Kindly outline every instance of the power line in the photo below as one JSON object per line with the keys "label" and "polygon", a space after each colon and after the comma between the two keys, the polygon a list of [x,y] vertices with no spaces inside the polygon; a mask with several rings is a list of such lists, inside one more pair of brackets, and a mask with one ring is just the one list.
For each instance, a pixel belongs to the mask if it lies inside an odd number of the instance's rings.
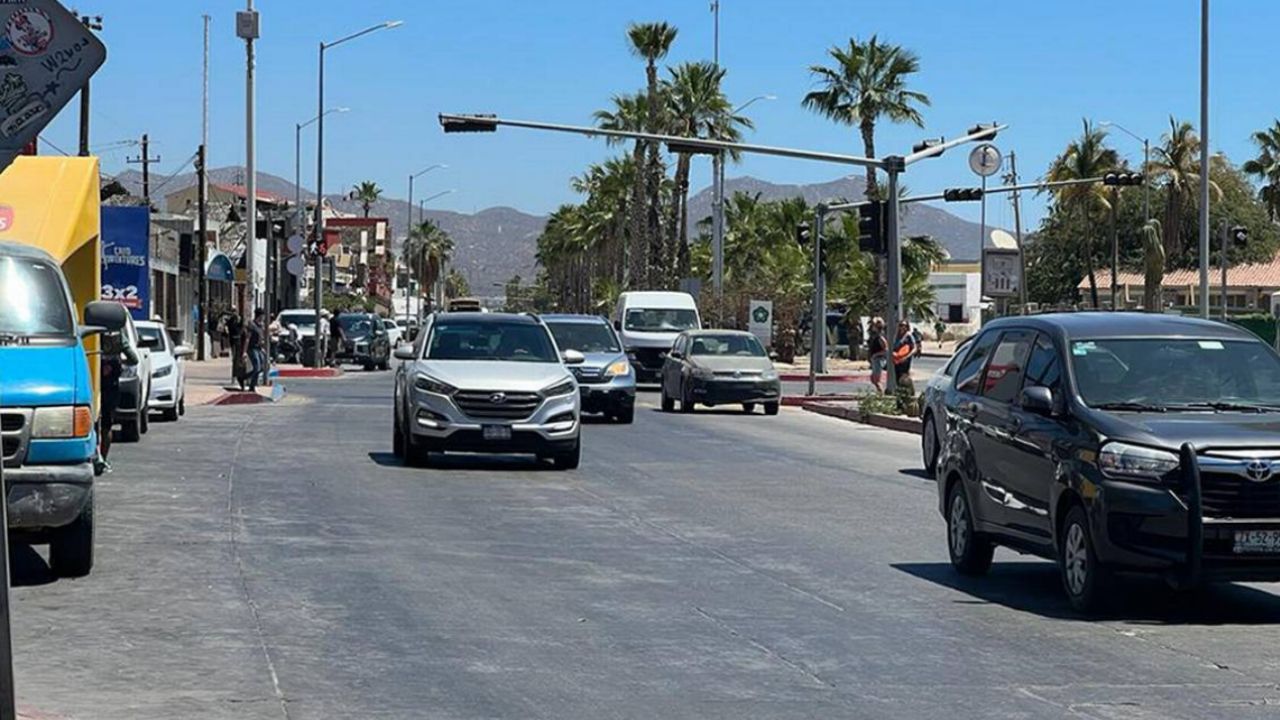
{"label": "power line", "polygon": [[197,152],[187,159],[178,170],[169,176],[152,191],[157,193],[169,184],[175,179],[189,166],[197,159],[199,153]]}

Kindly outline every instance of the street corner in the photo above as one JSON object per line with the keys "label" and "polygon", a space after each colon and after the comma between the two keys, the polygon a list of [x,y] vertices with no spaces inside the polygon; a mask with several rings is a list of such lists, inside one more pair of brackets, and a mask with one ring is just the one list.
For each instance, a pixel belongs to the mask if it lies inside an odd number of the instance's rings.
{"label": "street corner", "polygon": [[272,376],[284,378],[319,379],[330,379],[339,378],[345,375],[345,371],[339,367],[310,368],[306,367],[277,367],[271,371]]}

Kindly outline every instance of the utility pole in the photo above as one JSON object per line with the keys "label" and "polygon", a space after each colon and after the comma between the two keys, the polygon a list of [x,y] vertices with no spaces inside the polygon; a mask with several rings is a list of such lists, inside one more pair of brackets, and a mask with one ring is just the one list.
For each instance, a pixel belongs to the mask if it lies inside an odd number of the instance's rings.
{"label": "utility pole", "polygon": [[[1200,141],[1201,145],[1200,164],[1203,173],[1208,174],[1210,166],[1209,106],[1208,102],[1209,82],[1209,55],[1208,51],[1209,39],[1209,0],[1201,0],[1200,92]],[[1210,198],[1209,182],[1200,182],[1199,229],[1200,310],[1202,319],[1209,319],[1209,291],[1210,222],[1209,209]]]}
{"label": "utility pole", "polygon": [[1227,219],[1223,218],[1220,225],[1221,245],[1221,288],[1220,301],[1221,319],[1225,322],[1228,318],[1228,261],[1229,227]]}
{"label": "utility pole", "polygon": [[206,274],[207,210],[207,170],[206,166],[207,148],[202,144],[199,148],[196,164],[198,193],[198,222],[196,247],[197,283],[197,306],[198,310],[197,333],[197,359],[202,361],[206,359],[205,343],[207,323],[207,285]]}
{"label": "utility pole", "polygon": [[149,168],[151,163],[158,163],[161,159],[159,156],[152,158],[149,153],[149,135],[144,133],[141,139],[141,157],[125,159],[127,164],[140,164],[142,167],[143,181],[143,196],[149,207],[151,205],[150,182]]}
{"label": "utility pole", "polygon": [[[79,156],[86,157],[90,156],[89,141],[90,107],[90,83],[87,79],[81,90],[80,99]],[[103,27],[102,16],[81,15],[79,19],[82,24],[91,31],[101,31]]]}
{"label": "utility pole", "polygon": [[1119,249],[1117,219],[1119,196],[1119,190],[1118,186],[1113,186],[1111,192],[1110,224],[1111,244],[1111,276],[1110,280],[1111,308],[1112,312],[1119,311],[1119,285],[1118,281],[1119,263]]}
{"label": "utility pole", "polygon": [[[713,202],[712,275],[713,285],[718,305],[718,314],[723,315],[723,269],[724,215],[723,207],[724,199],[724,151],[720,150],[713,154]],[[720,6],[719,0],[711,0],[710,8],[713,14],[713,59],[717,72],[720,68],[719,61],[719,28]],[[720,322],[723,323],[723,317],[719,317]]]}
{"label": "utility pole", "polygon": [[[1026,266],[1020,214],[1020,191],[1015,189],[1011,193],[1015,224],[1015,235],[1019,254],[1020,272],[1019,295],[1020,310],[1021,314],[1026,314],[1027,299],[1026,280]],[[1010,172],[1004,178],[1006,182],[1016,187],[1018,183],[1018,175],[1016,167],[1016,154],[1011,150],[1009,154]]]}

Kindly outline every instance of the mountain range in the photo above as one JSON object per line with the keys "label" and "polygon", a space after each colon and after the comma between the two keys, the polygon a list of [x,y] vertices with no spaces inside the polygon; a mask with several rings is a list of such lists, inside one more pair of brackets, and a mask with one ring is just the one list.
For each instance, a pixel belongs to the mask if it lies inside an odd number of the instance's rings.
{"label": "mountain range", "polygon": [[[471,214],[427,209],[425,215],[440,225],[456,242],[453,263],[468,279],[476,295],[496,295],[495,288],[517,274],[527,281],[536,275],[536,241],[546,223],[546,217],[527,213],[508,207],[491,207]],[[932,205],[912,204],[903,219],[904,235],[930,235],[941,243],[954,260],[973,260],[979,256],[979,226]],[[743,192],[770,200],[801,196],[811,203],[863,197],[863,178],[850,176],[823,183],[798,185],[778,184],[747,176],[726,179],[726,195]],[[371,207],[371,215],[390,219],[395,236],[402,236],[410,206],[406,199],[384,197]],[[163,197],[196,184],[195,173],[186,173],[151,183],[156,206],[164,208]],[[294,200],[298,188],[289,180],[266,173],[258,173],[258,190]],[[691,227],[696,219],[710,216],[713,191],[706,187],[690,197]],[[225,184],[244,184],[245,168],[232,166],[210,170],[210,182]],[[141,195],[142,175],[137,170],[128,170],[115,177],[133,195]],[[342,195],[325,194],[331,203],[342,212],[362,214],[362,207]],[[302,189],[303,200],[313,199],[315,193]]]}

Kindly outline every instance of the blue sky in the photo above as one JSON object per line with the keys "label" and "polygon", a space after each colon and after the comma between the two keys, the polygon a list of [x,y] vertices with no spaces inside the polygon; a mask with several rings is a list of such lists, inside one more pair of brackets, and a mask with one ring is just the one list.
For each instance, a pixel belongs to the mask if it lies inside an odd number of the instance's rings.
{"label": "blue sky", "polygon": [[[668,63],[711,58],[712,18],[707,0],[487,0],[480,2],[425,0],[259,0],[263,38],[258,44],[258,158],[260,170],[291,178],[294,170],[294,125],[316,114],[316,45],[385,19],[405,20],[404,27],[371,35],[331,51],[327,68],[327,105],[351,107],[350,113],[330,117],[326,131],[326,192],[340,191],[363,179],[375,179],[391,196],[404,197],[408,174],[437,162],[450,165],[421,179],[416,195],[455,188],[434,206],[468,212],[499,204],[541,214],[574,199],[568,179],[613,151],[598,140],[506,128],[493,135],[442,135],[435,118],[439,111],[494,112],[511,117],[589,125],[592,111],[608,106],[610,96],[643,85],[643,64],[628,53],[624,30],[629,21],[667,20],[681,30]],[[903,152],[922,137],[957,134],[976,121],[998,120],[1012,125],[996,144],[1017,152],[1020,174],[1036,178],[1080,127],[1081,117],[1119,122],[1156,143],[1171,114],[1198,122],[1198,2],[1191,0],[994,0],[976,4],[934,0],[721,0],[721,53],[728,95],[736,102],[771,93],[778,100],[755,103],[748,112],[757,124],[751,142],[862,154],[855,130],[830,123],[799,106],[812,83],[807,66],[824,62],[829,46],[873,34],[916,50],[923,64],[914,86],[932,98],[924,129],[882,123],[876,137],[881,152]],[[234,37],[234,13],[245,5],[231,0],[86,0],[79,9],[104,15],[108,61],[94,81],[93,144],[101,145],[150,133],[160,175],[174,170],[195,151],[200,133],[201,14],[213,16],[211,167],[244,162],[244,45]],[[1280,21],[1280,4],[1270,0],[1216,0],[1212,16],[1211,145],[1239,162],[1252,153],[1249,134],[1280,115],[1269,76],[1279,54],[1272,36]],[[850,172],[843,167],[757,156],[729,170],[782,183],[826,181]],[[914,193],[974,183],[962,150],[912,167],[903,180]],[[73,153],[77,142],[74,102],[45,133],[50,140]],[[314,186],[314,135],[304,130],[304,186]],[[1116,131],[1112,144],[1134,161],[1141,160],[1141,144]],[[1008,203],[995,201],[987,211],[992,224],[1012,226]],[[104,169],[121,171],[130,149],[104,150]],[[1024,213],[1034,222],[1044,213],[1043,200],[1031,197]],[[692,187],[708,183],[708,161],[697,162]],[[948,209],[976,220],[977,204],[955,204]]]}

